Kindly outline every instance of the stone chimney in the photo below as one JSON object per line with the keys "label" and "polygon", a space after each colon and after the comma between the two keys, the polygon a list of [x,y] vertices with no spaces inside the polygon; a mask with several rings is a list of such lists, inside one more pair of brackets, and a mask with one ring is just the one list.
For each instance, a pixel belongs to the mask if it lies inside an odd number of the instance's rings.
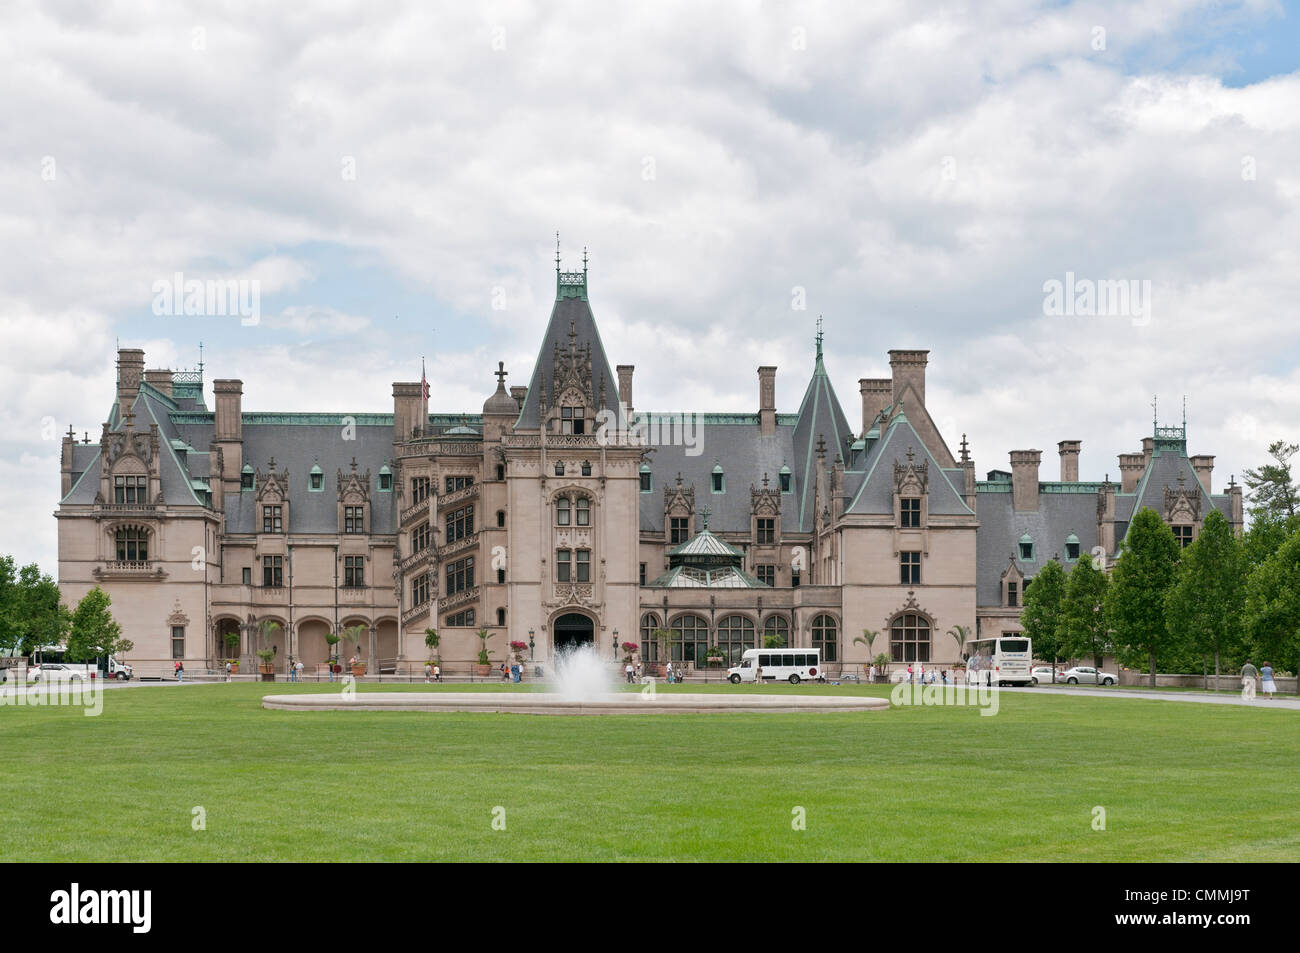
{"label": "stone chimney", "polygon": [[[218,474],[223,485],[223,492],[238,493],[243,462],[242,455],[242,380],[214,380],[214,434],[210,452],[212,474]],[[214,492],[214,502],[225,496]]]}
{"label": "stone chimney", "polygon": [[859,383],[862,402],[862,432],[864,436],[871,426],[873,421],[886,406],[891,403],[893,383],[891,379],[860,379]]}
{"label": "stone chimney", "polygon": [[1153,454],[1154,444],[1154,437],[1146,437],[1142,440],[1144,469],[1146,465],[1148,465]]}
{"label": "stone chimney", "polygon": [[172,371],[167,369],[155,369],[145,371],[145,382],[153,388],[168,397],[172,397],[173,393]]}
{"label": "stone chimney", "polygon": [[1146,468],[1146,457],[1141,453],[1128,453],[1119,455],[1119,465],[1121,477],[1121,492],[1126,493],[1134,492],[1141,477]]}
{"label": "stone chimney", "polygon": [[125,417],[138,394],[139,387],[144,378],[144,368],[145,362],[144,351],[140,349],[118,349],[118,378],[117,389],[119,418]]}
{"label": "stone chimney", "polygon": [[1013,509],[1017,511],[1036,511],[1038,507],[1039,475],[1038,470],[1041,459],[1041,450],[1025,450],[1011,451],[1010,456],[1012,472],[1013,494]]}
{"label": "stone chimney", "polygon": [[894,349],[889,351],[892,379],[892,395],[893,403],[897,404],[904,389],[910,385],[923,405],[925,401],[925,378],[928,359],[928,350],[900,350]]}
{"label": "stone chimney", "polygon": [[773,366],[762,366],[758,368],[759,384],[759,404],[760,434],[765,435],[775,434],[776,420],[775,389],[775,379],[777,368]]}
{"label": "stone chimney", "polygon": [[618,365],[616,371],[618,378],[618,390],[620,403],[624,406],[626,415],[630,418],[633,412],[633,379],[634,365]]}
{"label": "stone chimney", "polygon": [[1060,482],[1077,482],[1079,478],[1079,457],[1081,449],[1081,440],[1063,440],[1058,443],[1058,449],[1060,460]]}
{"label": "stone chimney", "polygon": [[393,382],[392,389],[394,404],[394,442],[403,442],[411,438],[416,428],[422,428],[426,425],[427,415],[422,419],[421,412],[423,403],[421,382]]}
{"label": "stone chimney", "polygon": [[1198,455],[1190,458],[1190,462],[1206,494],[1211,494],[1212,475],[1215,457],[1211,455]]}
{"label": "stone chimney", "polygon": [[61,451],[61,497],[65,496],[70,492],[72,485],[73,463],[73,450],[76,440],[70,425],[68,433],[63,436]]}
{"label": "stone chimney", "polygon": [[1230,522],[1236,536],[1240,538],[1244,530],[1244,518],[1243,495],[1242,487],[1235,483],[1235,474],[1230,481],[1228,489],[1230,500]]}

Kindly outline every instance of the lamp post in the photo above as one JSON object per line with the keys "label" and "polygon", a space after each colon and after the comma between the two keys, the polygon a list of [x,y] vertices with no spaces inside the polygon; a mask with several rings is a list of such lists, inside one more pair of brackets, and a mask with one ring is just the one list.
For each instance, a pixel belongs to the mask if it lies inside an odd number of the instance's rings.
{"label": "lamp post", "polygon": [[529,640],[530,662],[534,660],[534,649],[535,645],[534,638],[534,629],[530,628],[529,631]]}
{"label": "lamp post", "polygon": [[612,635],[612,640],[613,656],[616,661],[618,657],[618,648],[619,644],[618,637],[618,629],[614,627]]}

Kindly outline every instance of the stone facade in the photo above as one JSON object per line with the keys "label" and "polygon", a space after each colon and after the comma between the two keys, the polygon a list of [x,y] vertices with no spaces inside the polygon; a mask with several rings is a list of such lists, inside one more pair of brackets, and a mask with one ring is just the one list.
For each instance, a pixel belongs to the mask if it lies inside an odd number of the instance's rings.
{"label": "stone facade", "polygon": [[97,443],[64,437],[59,522],[59,583],[69,604],[98,583],[110,593],[140,675],[167,674],[179,658],[190,671],[218,668],[228,656],[253,669],[257,648],[273,647],[277,672],[298,657],[315,670],[331,653],[327,636],[346,633],[339,653],[364,659],[372,673],[422,669],[428,627],[441,633],[440,657],[451,673],[471,667],[486,631],[495,663],[520,641],[543,663],[565,644],[589,642],[611,660],[633,641],[649,662],[659,661],[653,629],[672,628],[671,658],[700,666],[710,645],[732,658],[774,634],[790,645],[819,647],[830,671],[859,667],[880,652],[942,666],[961,660],[958,626],[977,636],[1019,631],[1019,600],[1043,560],[1056,557],[1069,569],[1082,554],[1115,555],[1136,509],[1151,505],[1189,542],[1212,506],[1242,528],[1240,487],[1212,494],[1213,456],[1187,457],[1184,428],[1156,428],[1140,453],[1120,455],[1121,484],[1078,481],[1081,441],[1060,442],[1061,482],[1039,480],[1040,450],[1011,451],[1011,472],[995,470],[979,481],[964,438],[955,457],[925,406],[926,350],[890,350],[892,378],[860,380],[862,423],[850,426],[830,382],[818,333],[813,372],[797,414],[777,412],[774,365],[759,367],[756,413],[655,414],[633,408],[633,365],[609,366],[590,306],[585,270],[557,273],[555,306],[527,386],[506,387],[504,366],[480,414],[429,413],[429,387],[422,381],[393,383],[393,414],[263,413],[243,409],[244,382],[216,379],[212,411],[204,403],[202,373],[146,369],[143,351],[120,350],[117,393]]}

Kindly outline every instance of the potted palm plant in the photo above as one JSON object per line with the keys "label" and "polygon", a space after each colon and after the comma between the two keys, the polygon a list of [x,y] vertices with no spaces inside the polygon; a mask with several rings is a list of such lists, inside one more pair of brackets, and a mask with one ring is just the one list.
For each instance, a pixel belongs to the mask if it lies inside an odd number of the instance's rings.
{"label": "potted palm plant", "polygon": [[[869,654],[874,648],[874,643],[880,635],[879,631],[866,629],[864,627],[862,635],[853,639],[854,644],[861,644],[867,647]],[[863,663],[864,675],[869,675],[869,668],[871,663]]]}
{"label": "potted palm plant", "polygon": [[491,654],[487,647],[486,643],[494,634],[485,629],[480,629],[476,634],[481,643],[477,658],[476,673],[480,676],[485,677],[489,675],[491,671]]}
{"label": "potted palm plant", "polygon": [[267,619],[260,623],[260,633],[263,646],[257,653],[260,662],[259,669],[263,681],[274,681],[274,667],[273,660],[276,652],[268,643],[282,628],[279,622]]}
{"label": "potted palm plant", "polygon": [[354,653],[351,663],[351,670],[354,677],[360,677],[365,675],[367,670],[367,663],[360,658],[361,652],[361,640],[368,632],[367,626],[359,624],[345,628],[343,635],[354,643]]}

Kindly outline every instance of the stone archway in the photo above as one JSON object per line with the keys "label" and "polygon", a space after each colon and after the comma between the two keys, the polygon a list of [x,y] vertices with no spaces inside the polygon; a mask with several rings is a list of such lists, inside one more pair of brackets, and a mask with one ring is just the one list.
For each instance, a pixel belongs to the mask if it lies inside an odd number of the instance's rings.
{"label": "stone archway", "polygon": [[557,617],[551,625],[552,643],[553,651],[557,654],[579,648],[585,645],[594,645],[595,621],[590,617],[580,613],[567,613]]}

